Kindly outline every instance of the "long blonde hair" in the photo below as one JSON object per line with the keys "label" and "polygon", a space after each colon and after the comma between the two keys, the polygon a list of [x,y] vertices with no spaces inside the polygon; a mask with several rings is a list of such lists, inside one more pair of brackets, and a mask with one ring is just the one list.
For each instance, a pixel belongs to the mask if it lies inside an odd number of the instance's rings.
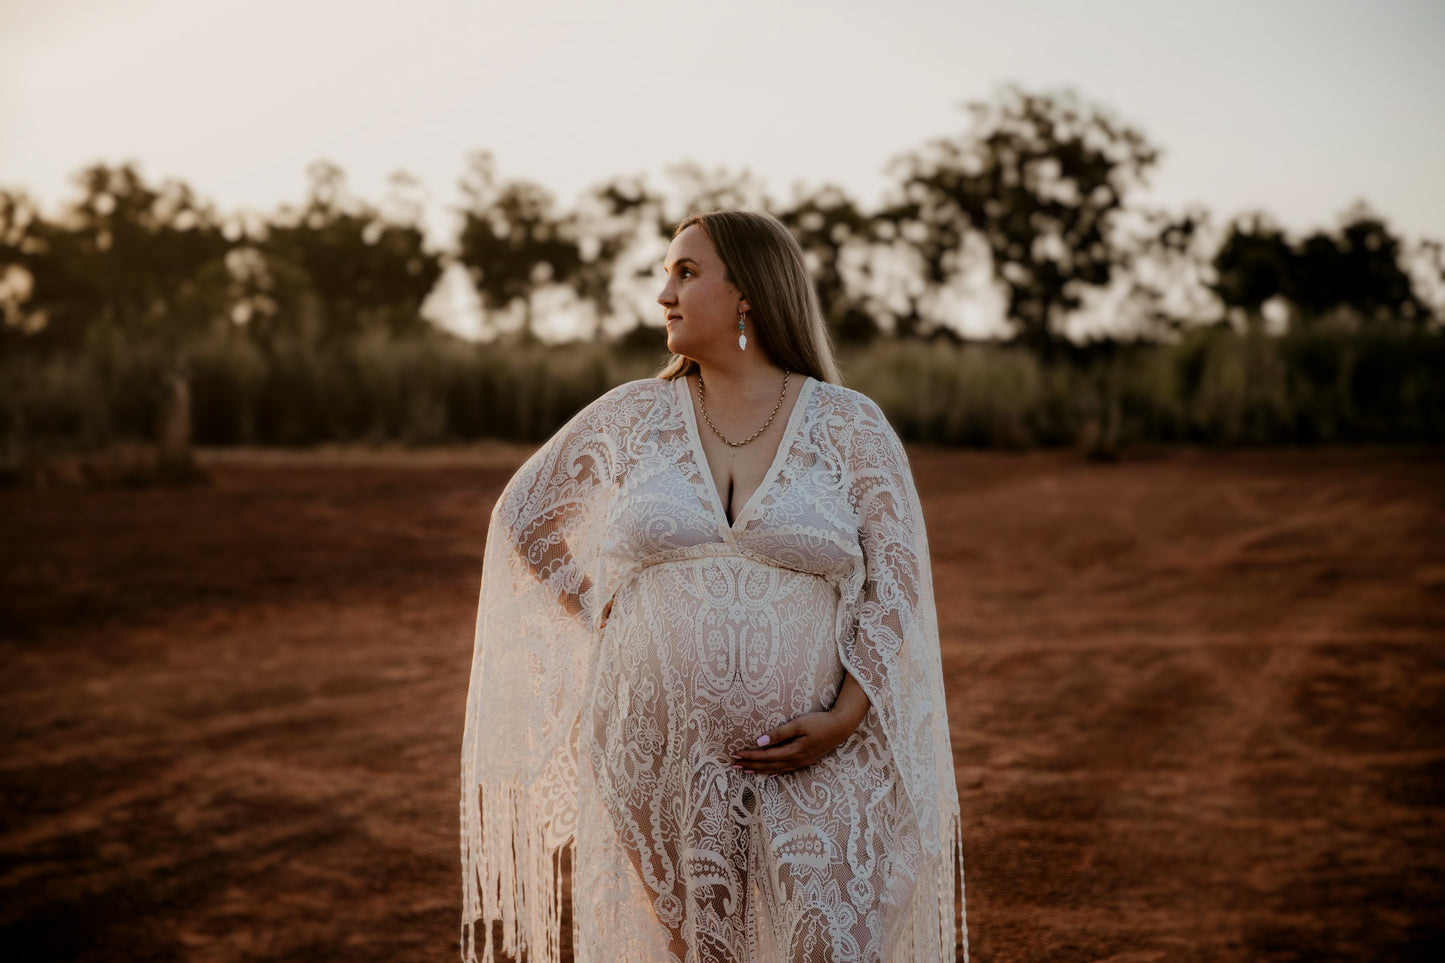
{"label": "long blonde hair", "polygon": [[[741,291],[750,304],[748,338],[770,359],[789,370],[804,373],[824,382],[841,382],[816,289],[808,273],[802,248],[787,227],[770,214],[735,210],[718,210],[689,215],[675,227],[674,239],[690,226],[697,226],[710,238],[723,264],[726,279]],[[675,353],[659,372],[658,377],[672,380],[697,370],[697,362]]]}

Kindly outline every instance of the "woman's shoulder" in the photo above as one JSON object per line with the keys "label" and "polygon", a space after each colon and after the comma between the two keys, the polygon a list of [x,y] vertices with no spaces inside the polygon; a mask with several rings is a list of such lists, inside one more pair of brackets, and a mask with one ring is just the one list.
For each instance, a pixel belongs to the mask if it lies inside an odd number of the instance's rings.
{"label": "woman's shoulder", "polygon": [[665,396],[669,382],[656,378],[644,378],[614,386],[582,407],[546,441],[539,447],[517,473],[519,479],[559,460],[566,462],[582,451],[606,453],[615,442],[651,418],[658,409],[657,400]]}
{"label": "woman's shoulder", "polygon": [[861,419],[866,423],[888,425],[886,416],[879,405],[868,396],[860,391],[832,382],[818,381],[815,388],[819,402],[828,413],[851,419]]}
{"label": "woman's shoulder", "polygon": [[607,414],[648,408],[657,400],[665,394],[671,383],[661,378],[652,377],[625,382],[606,391],[583,409],[583,413]]}
{"label": "woman's shoulder", "polygon": [[900,437],[879,404],[862,392],[832,383],[818,382],[818,403],[822,410],[826,436],[843,456],[843,460],[857,470],[872,470],[885,467],[893,471],[907,464],[907,457]]}
{"label": "woman's shoulder", "polygon": [[616,402],[634,400],[652,400],[667,391],[672,386],[669,380],[657,377],[647,377],[626,382],[618,385],[602,395],[598,400],[609,399]]}

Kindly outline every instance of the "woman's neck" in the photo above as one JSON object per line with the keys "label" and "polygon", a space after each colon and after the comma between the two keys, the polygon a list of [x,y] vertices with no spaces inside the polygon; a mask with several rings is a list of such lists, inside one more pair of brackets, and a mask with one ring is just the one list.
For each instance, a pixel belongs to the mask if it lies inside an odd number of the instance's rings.
{"label": "woman's neck", "polygon": [[697,369],[709,395],[721,402],[735,405],[746,405],[764,398],[775,398],[783,382],[785,369],[769,360],[759,357],[733,363],[713,363],[697,362]]}

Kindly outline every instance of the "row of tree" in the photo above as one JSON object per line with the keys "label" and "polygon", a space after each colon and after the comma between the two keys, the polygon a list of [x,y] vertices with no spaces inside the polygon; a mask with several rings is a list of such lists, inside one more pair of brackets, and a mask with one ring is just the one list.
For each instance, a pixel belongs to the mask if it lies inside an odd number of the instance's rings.
{"label": "row of tree", "polygon": [[89,167],[79,175],[79,197],[55,217],[46,216],[23,191],[0,191],[0,329],[6,345],[72,352],[96,327],[177,348],[219,325],[245,331],[261,346],[290,342],[323,346],[378,328],[398,337],[427,330],[420,310],[450,262],[464,268],[492,325],[527,340],[544,306],[566,302],[590,337],[624,333],[654,315],[659,263],[673,224],[689,209],[765,205],[792,229],[807,253],[829,322],[842,343],[864,342],[886,332],[906,337],[955,332],[953,307],[971,289],[992,291],[1017,339],[1045,357],[1059,348],[1067,318],[1099,291],[1120,290],[1138,336],[1157,337],[1181,326],[1235,315],[1256,326],[1276,303],[1295,325],[1346,314],[1359,324],[1391,319],[1422,324],[1440,320],[1445,263],[1439,242],[1406,243],[1363,206],[1347,212],[1338,228],[1293,240],[1261,213],[1218,226],[1204,210],[1173,214],[1132,203],[1160,154],[1141,132],[1070,92],[1038,95],[1007,87],[993,101],[971,104],[972,122],[962,134],[907,152],[896,161],[897,185],[887,202],[870,211],[833,185],[801,191],[788,202],[772,199],[752,176],[686,165],[673,169],[670,190],[658,190],[642,178],[617,178],[593,188],[568,210],[538,184],[500,177],[490,154],[473,155],[462,183],[461,229],[447,251],[427,245],[418,184],[398,174],[380,205],[349,193],[342,170],[328,162],[312,165],[305,200],[269,215],[223,215],[179,181],[152,185],[131,165]]}

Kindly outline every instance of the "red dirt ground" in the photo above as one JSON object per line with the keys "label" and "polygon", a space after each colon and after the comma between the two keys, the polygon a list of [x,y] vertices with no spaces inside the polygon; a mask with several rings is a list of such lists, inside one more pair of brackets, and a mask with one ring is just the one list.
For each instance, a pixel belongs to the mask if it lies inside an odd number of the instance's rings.
{"label": "red dirt ground", "polygon": [[[1441,960],[1445,953],[1445,451],[1175,451],[1099,465],[1069,453],[1002,454],[914,450],[931,535],[965,835],[970,943],[976,961]],[[524,451],[488,448],[412,455],[209,453],[213,484],[188,490],[0,490],[0,726],[0,957],[10,961],[456,960],[459,924],[458,761],[484,525],[494,497]]]}

